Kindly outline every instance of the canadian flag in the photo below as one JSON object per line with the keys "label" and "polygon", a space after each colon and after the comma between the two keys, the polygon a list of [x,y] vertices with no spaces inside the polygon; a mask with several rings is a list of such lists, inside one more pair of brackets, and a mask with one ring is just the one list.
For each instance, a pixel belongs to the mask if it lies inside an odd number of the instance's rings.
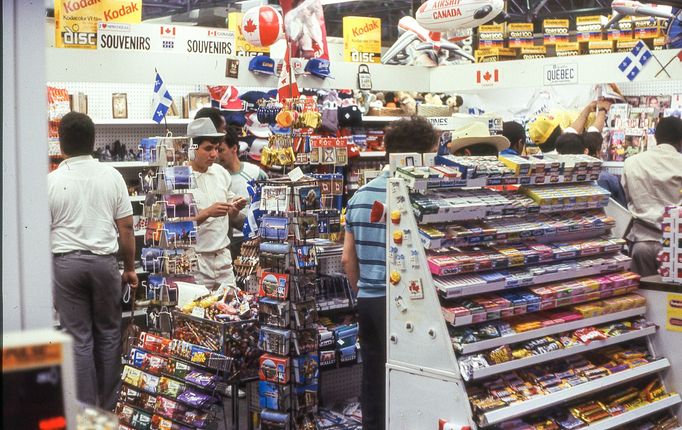
{"label": "canadian flag", "polygon": [[299,97],[300,93],[295,77],[290,74],[291,67],[289,64],[285,64],[279,77],[278,88],[278,94],[280,101],[289,98],[294,98]]}
{"label": "canadian flag", "polygon": [[160,34],[163,36],[175,36],[176,34],[176,28],[174,27],[167,27],[161,26],[160,29]]}
{"label": "canadian flag", "polygon": [[479,70],[476,73],[476,84],[484,84],[496,82],[499,82],[499,69],[493,69],[492,72],[488,70],[483,71]]}

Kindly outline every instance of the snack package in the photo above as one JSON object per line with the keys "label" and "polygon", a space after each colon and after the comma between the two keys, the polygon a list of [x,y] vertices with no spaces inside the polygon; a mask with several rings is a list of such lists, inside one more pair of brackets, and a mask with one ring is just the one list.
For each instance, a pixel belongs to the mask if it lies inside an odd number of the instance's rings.
{"label": "snack package", "polygon": [[213,398],[210,394],[203,393],[193,389],[187,389],[181,394],[177,397],[178,400],[187,405],[196,408],[203,408],[209,406],[213,402]]}

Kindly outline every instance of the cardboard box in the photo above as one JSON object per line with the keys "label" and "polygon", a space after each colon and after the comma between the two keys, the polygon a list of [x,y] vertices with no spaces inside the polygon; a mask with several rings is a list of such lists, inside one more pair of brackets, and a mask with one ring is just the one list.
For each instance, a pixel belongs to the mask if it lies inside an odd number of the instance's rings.
{"label": "cardboard box", "polygon": [[642,40],[647,39],[653,39],[662,35],[660,33],[659,23],[655,18],[651,17],[634,17],[632,21],[633,27],[633,39],[638,39]]}
{"label": "cardboard box", "polygon": [[507,25],[507,30],[508,48],[521,48],[534,46],[534,27],[532,23],[511,23]]}
{"label": "cardboard box", "polygon": [[614,53],[614,42],[606,40],[601,40],[599,41],[592,41],[588,43],[588,54],[599,54]]}
{"label": "cardboard box", "polygon": [[509,48],[491,48],[489,49],[480,49],[476,51],[475,56],[477,63],[502,61],[513,60],[517,58],[517,54],[515,49]]}
{"label": "cardboard box", "polygon": [[616,52],[620,52],[624,53],[629,52],[635,47],[638,42],[638,41],[629,39],[631,40],[617,40],[616,43]]}
{"label": "cardboard box", "polygon": [[546,46],[527,46],[529,47],[524,47],[520,49],[519,59],[529,59],[546,58]]}
{"label": "cardboard box", "polygon": [[543,41],[544,45],[556,45],[554,44],[569,42],[569,20],[565,19],[545,19],[543,22]]}
{"label": "cardboard box", "polygon": [[632,40],[633,28],[632,17],[627,16],[622,19],[607,31],[607,40]]}
{"label": "cardboard box", "polygon": [[577,42],[569,42],[565,43],[556,43],[556,56],[559,57],[573,56],[577,56],[581,54],[580,44]]}
{"label": "cardboard box", "polygon": [[505,40],[505,24],[491,24],[489,25],[482,25],[478,27],[478,38],[479,40],[478,45],[479,49],[496,48],[503,48]]}
{"label": "cardboard box", "polygon": [[576,37],[577,41],[587,43],[593,41],[599,41],[603,40],[602,23],[606,18],[602,16],[580,16],[576,18]]}

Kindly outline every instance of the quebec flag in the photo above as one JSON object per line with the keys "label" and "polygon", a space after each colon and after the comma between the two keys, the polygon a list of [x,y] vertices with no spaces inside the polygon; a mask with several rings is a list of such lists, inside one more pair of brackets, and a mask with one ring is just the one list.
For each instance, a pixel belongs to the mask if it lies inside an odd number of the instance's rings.
{"label": "quebec flag", "polygon": [[620,62],[619,68],[627,77],[632,82],[640,72],[642,68],[646,65],[653,55],[645,43],[641,39],[621,63]]}
{"label": "quebec flag", "polygon": [[153,115],[153,119],[156,123],[160,123],[164,118],[172,102],[172,98],[159,74],[157,72],[155,81],[153,105],[155,108]]}

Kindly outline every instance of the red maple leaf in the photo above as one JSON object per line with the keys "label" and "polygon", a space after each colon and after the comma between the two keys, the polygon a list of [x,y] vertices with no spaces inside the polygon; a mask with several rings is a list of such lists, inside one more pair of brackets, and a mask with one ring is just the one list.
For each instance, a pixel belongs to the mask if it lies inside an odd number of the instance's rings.
{"label": "red maple leaf", "polygon": [[246,25],[244,25],[243,30],[248,33],[251,33],[257,30],[257,26],[254,23],[252,19],[248,19]]}
{"label": "red maple leaf", "polygon": [[483,77],[486,81],[489,81],[492,77],[492,76],[488,70]]}

